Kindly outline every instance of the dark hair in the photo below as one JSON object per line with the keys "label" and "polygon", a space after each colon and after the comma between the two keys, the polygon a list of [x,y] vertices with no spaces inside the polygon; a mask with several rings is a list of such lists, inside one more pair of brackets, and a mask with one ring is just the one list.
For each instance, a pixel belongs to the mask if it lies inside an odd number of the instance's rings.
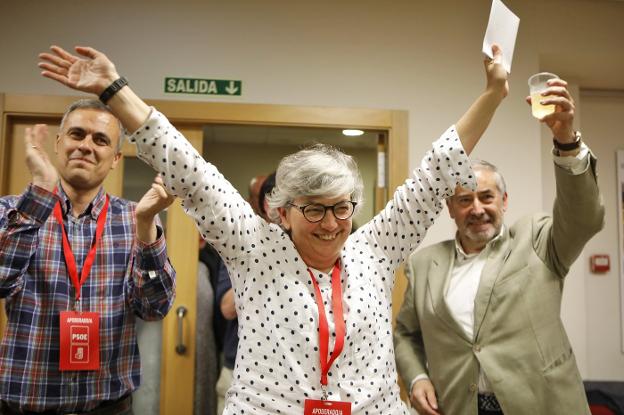
{"label": "dark hair", "polygon": [[269,212],[265,211],[264,204],[267,194],[271,192],[275,186],[275,178],[276,174],[277,173],[273,172],[266,178],[261,186],[258,197],[258,206],[260,210],[264,213],[264,215],[268,217],[268,213]]}

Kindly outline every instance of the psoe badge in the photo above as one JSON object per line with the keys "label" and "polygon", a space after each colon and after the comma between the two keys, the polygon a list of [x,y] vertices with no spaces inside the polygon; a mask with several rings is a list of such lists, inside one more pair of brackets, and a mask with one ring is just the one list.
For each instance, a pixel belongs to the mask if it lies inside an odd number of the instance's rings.
{"label": "psoe badge", "polygon": [[99,355],[99,313],[68,311],[60,312],[60,357],[59,368],[62,371],[75,370],[98,370],[100,362]]}

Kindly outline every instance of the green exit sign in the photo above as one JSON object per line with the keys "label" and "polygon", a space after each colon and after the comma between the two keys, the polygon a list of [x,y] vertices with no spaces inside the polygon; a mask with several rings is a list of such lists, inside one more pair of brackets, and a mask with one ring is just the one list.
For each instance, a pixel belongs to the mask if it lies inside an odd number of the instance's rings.
{"label": "green exit sign", "polygon": [[189,78],[165,77],[164,93],[192,94],[215,95],[221,95],[240,96],[242,91],[242,81],[238,80],[227,80],[205,79]]}

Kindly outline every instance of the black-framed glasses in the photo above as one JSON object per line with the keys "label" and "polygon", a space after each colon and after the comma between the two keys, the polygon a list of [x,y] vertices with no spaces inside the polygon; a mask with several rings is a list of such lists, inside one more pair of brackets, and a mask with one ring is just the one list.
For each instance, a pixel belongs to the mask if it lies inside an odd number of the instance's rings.
{"label": "black-framed glasses", "polygon": [[329,206],[317,203],[313,203],[301,206],[295,204],[290,202],[288,204],[299,209],[302,213],[305,219],[312,223],[316,223],[322,221],[326,214],[327,210],[331,209],[336,219],[341,220],[349,219],[354,213],[357,202],[351,201],[341,201],[337,203]]}

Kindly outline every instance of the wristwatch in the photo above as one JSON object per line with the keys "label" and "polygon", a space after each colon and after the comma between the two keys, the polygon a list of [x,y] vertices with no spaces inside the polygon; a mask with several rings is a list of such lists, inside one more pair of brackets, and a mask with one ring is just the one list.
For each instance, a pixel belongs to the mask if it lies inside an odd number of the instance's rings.
{"label": "wristwatch", "polygon": [[110,85],[100,94],[99,99],[102,103],[106,104],[120,89],[129,84],[125,77],[121,77],[116,80]]}
{"label": "wristwatch", "polygon": [[553,145],[556,150],[561,151],[572,151],[577,149],[580,148],[581,142],[582,137],[580,132],[579,131],[575,131],[575,139],[573,142],[567,143],[561,143],[554,138],[553,139]]}

